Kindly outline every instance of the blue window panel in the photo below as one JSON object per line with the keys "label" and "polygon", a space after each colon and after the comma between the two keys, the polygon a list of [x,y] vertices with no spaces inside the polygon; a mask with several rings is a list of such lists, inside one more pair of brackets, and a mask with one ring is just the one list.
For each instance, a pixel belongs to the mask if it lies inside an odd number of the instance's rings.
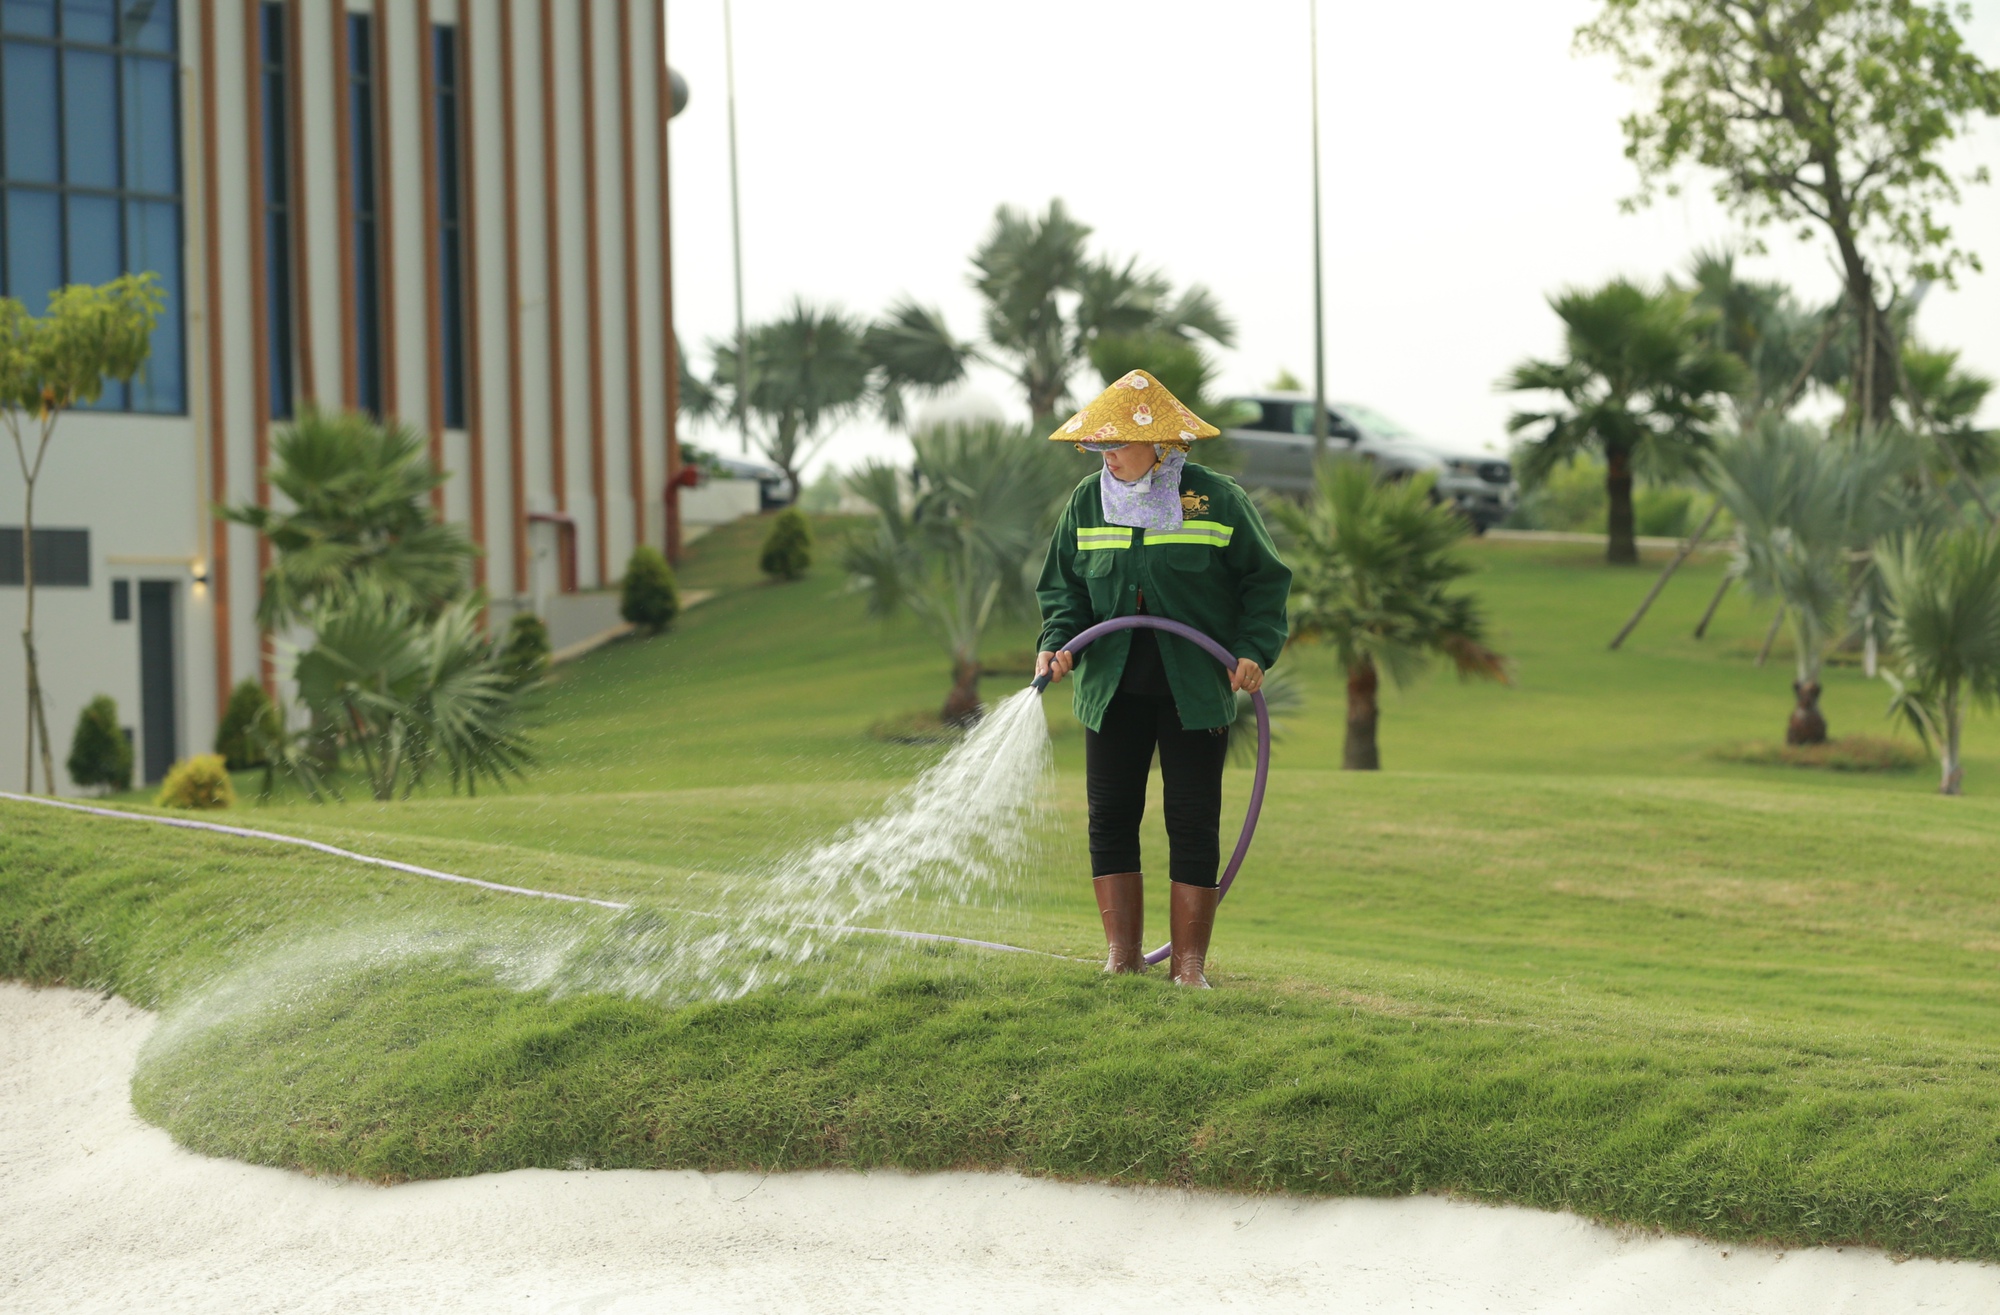
{"label": "blue window panel", "polygon": [[63,51],[64,152],[65,180],[69,185],[113,189],[119,186],[117,58],[109,54],[70,48]]}
{"label": "blue window panel", "polygon": [[22,302],[31,313],[42,313],[49,293],[62,284],[61,201],[55,193],[14,189],[7,194],[5,294]]}
{"label": "blue window panel", "polygon": [[141,49],[173,53],[176,48],[176,6],[173,0],[123,0],[121,24],[124,44]]}
{"label": "blue window panel", "polygon": [[176,414],[186,410],[180,207],[175,203],[135,201],[126,203],[127,268],[134,272],[152,272],[158,276],[164,303],[152,337],[150,355],[140,375],[133,381],[132,409]]}
{"label": "blue window panel", "polygon": [[8,42],[0,61],[0,115],[4,115],[6,177],[15,181],[54,183],[59,180],[56,51],[50,47]]}
{"label": "blue window panel", "polygon": [[102,44],[114,44],[117,38],[117,6],[114,0],[63,0],[63,35],[66,40]]}
{"label": "blue window panel", "polygon": [[40,36],[55,36],[55,0],[0,0],[0,30]]}
{"label": "blue window panel", "polygon": [[123,60],[125,85],[123,102],[125,163],[124,188],[129,191],[173,195],[178,192],[175,67],[170,61],[150,58],[127,58]]}
{"label": "blue window panel", "polygon": [[[67,221],[67,283],[101,284],[116,278],[124,271],[119,202],[113,198],[71,193],[66,199]],[[126,405],[125,384],[108,380],[94,408],[102,410],[124,410]]]}
{"label": "blue window panel", "polygon": [[120,204],[115,198],[73,193],[67,197],[67,283],[100,284],[114,279],[124,272],[124,247],[120,226]]}

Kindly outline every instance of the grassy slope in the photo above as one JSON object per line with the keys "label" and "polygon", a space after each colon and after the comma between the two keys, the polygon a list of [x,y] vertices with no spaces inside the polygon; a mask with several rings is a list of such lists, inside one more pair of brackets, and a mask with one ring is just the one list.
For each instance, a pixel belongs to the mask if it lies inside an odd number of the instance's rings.
{"label": "grassy slope", "polygon": [[[1451,1188],[1726,1236],[1869,1241],[1915,1251],[2000,1258],[1990,1031],[2000,920],[1988,897],[2000,812],[1986,799],[1938,800],[1921,774],[1856,779],[1710,763],[1709,744],[1777,733],[1787,708],[1786,671],[1751,668],[1760,619],[1733,601],[1705,645],[1684,638],[1716,577],[1712,565],[1675,584],[1626,653],[1601,648],[1643,583],[1572,548],[1489,546],[1478,579],[1521,678],[1511,690],[1433,681],[1389,700],[1381,776],[1339,774],[1338,683],[1321,653],[1296,655],[1316,699],[1282,747],[1260,843],[1218,937],[1219,993],[1199,998],[1062,964],[951,954],[902,956],[866,987],[819,991],[832,976],[732,1003],[672,1011],[642,1002],[506,990],[466,951],[356,962],[350,948],[280,994],[293,1005],[200,1031],[150,1057],[137,1087],[142,1109],[191,1145],[257,1160],[400,1178],[535,1165],[1006,1165],[1093,1177],[1335,1192]],[[934,755],[867,741],[858,728],[941,693],[940,663],[915,633],[868,623],[825,573],[783,590],[744,579],[745,529],[705,540],[685,582],[727,589],[662,640],[617,646],[567,670],[546,711],[547,762],[528,786],[502,797],[261,809],[255,821],[500,880],[678,904],[712,870],[743,871],[867,808]],[[291,938],[417,925],[435,936],[536,941],[595,916],[413,882],[324,859],[0,806],[0,972],[107,985],[149,1005],[182,1002],[204,977]],[[1083,954],[1096,938],[1081,880],[1080,744],[1059,697],[1050,702],[1064,784],[1049,873],[1005,926],[962,913],[955,928]],[[1880,688],[1836,670],[1825,703],[1837,732],[1878,731]],[[1972,753],[1971,788],[1996,778],[1983,737]]]}

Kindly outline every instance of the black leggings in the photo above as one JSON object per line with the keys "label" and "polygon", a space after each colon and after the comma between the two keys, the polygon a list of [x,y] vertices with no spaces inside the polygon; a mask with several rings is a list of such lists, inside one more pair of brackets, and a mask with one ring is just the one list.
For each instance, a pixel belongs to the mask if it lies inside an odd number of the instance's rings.
{"label": "black leggings", "polygon": [[1164,820],[1170,843],[1170,876],[1174,882],[1207,888],[1218,885],[1221,784],[1227,748],[1226,730],[1185,730],[1172,698],[1151,698],[1120,690],[1107,708],[1100,731],[1085,730],[1090,847],[1093,876],[1141,871],[1140,828],[1152,758],[1157,747],[1162,770]]}

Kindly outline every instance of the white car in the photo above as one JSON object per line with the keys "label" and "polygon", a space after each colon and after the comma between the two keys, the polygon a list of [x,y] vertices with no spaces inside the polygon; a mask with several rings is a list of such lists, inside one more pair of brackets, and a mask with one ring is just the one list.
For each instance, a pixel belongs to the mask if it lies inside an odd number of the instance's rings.
{"label": "white car", "polygon": [[[1452,448],[1418,437],[1373,409],[1350,402],[1328,403],[1328,456],[1358,456],[1394,479],[1430,471],[1434,476],[1436,497],[1455,506],[1481,533],[1505,519],[1515,507],[1520,492],[1510,463],[1500,452]],[[1305,393],[1271,392],[1233,399],[1245,422],[1224,432],[1243,458],[1234,478],[1243,485],[1298,497],[1309,493],[1313,486],[1314,431],[1312,398]]]}

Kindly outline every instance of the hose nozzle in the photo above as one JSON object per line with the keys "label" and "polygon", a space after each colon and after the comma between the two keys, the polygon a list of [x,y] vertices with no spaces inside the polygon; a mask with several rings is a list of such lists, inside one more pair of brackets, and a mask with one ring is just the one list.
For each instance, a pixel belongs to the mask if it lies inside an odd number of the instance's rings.
{"label": "hose nozzle", "polygon": [[1038,693],[1044,692],[1053,679],[1053,672],[1047,672],[1035,677],[1031,683],[1031,688]]}

